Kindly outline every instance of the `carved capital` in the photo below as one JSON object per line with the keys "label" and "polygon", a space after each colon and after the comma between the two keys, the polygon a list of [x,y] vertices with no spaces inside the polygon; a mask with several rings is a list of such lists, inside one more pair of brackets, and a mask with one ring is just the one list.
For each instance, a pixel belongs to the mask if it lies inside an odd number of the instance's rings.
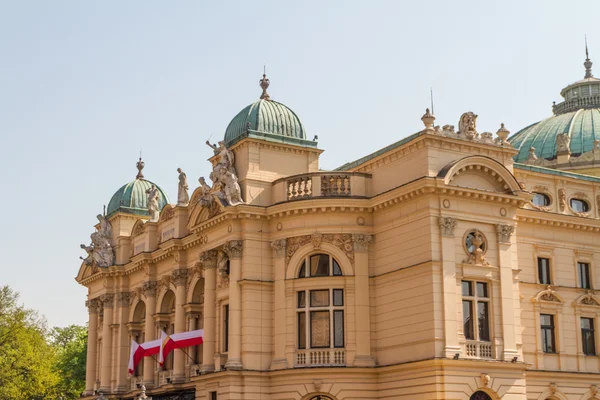
{"label": "carved capital", "polygon": [[90,299],[85,302],[86,307],[87,307],[90,314],[94,313],[97,314],[101,308],[101,303],[99,299]]}
{"label": "carved capital", "polygon": [[440,216],[438,219],[438,224],[440,228],[441,232],[443,236],[453,237],[454,235],[454,231],[457,224],[457,220],[453,218],[449,217],[444,217]]}
{"label": "carved capital", "polygon": [[210,250],[203,252],[200,256],[199,262],[200,262],[204,270],[208,269],[212,269],[216,268],[217,258],[217,254],[218,254],[217,250]]}
{"label": "carved capital", "polygon": [[152,297],[156,296],[157,285],[157,281],[148,281],[143,283],[142,290],[145,296],[148,297]]}
{"label": "carved capital", "polygon": [[373,241],[373,236],[371,235],[359,234],[352,234],[352,239],[354,243],[354,250],[357,252],[364,252],[368,251],[368,247],[369,243]]}
{"label": "carved capital", "polygon": [[121,292],[117,294],[118,301],[118,305],[121,307],[129,307],[131,300],[133,296],[130,292]]}
{"label": "carved capital", "polygon": [[172,271],[172,279],[176,286],[180,286],[185,285],[187,280],[188,274],[188,269],[177,269]]}
{"label": "carved capital", "polygon": [[501,243],[510,243],[510,239],[512,234],[514,231],[515,227],[511,225],[504,225],[498,224],[497,226],[496,224],[496,229],[498,237],[498,241]]}
{"label": "carved capital", "polygon": [[283,257],[285,254],[286,244],[286,240],[284,239],[278,239],[280,240],[275,240],[271,242],[271,246],[274,251],[274,254],[278,257]]}
{"label": "carved capital", "polygon": [[105,308],[109,308],[113,307],[114,303],[114,294],[110,293],[106,293],[108,294],[101,295],[100,298],[102,300],[104,309]]}
{"label": "carved capital", "polygon": [[226,253],[230,260],[231,259],[241,259],[242,256],[243,242],[242,240],[232,240],[227,242],[226,242],[223,247],[223,251]]}

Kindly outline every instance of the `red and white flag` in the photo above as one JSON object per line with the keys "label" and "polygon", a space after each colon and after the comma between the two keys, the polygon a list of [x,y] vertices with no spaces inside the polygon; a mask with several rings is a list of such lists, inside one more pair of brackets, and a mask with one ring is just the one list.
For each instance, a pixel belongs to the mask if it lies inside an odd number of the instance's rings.
{"label": "red and white flag", "polygon": [[140,344],[133,340],[132,341],[129,362],[128,371],[132,376],[139,363],[143,357],[158,354],[160,350],[161,343],[160,339],[151,341]]}
{"label": "red and white flag", "polygon": [[182,348],[203,344],[203,329],[177,333],[169,335],[164,332],[161,332],[161,344],[159,364],[162,366],[168,354],[176,348]]}

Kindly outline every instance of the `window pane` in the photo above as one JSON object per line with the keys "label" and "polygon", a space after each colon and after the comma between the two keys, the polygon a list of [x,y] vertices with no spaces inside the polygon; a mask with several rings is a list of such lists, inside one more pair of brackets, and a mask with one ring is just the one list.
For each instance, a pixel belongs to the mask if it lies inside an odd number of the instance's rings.
{"label": "window pane", "polygon": [[541,325],[544,326],[552,327],[553,325],[553,317],[552,315],[542,314],[540,315],[541,321]]}
{"label": "window pane", "polygon": [[542,351],[549,353],[555,353],[555,348],[553,315],[541,314],[540,317],[541,330],[542,342]]}
{"label": "window pane", "polygon": [[333,269],[333,275],[336,276],[343,276],[342,271],[339,265],[335,259],[332,259]]}
{"label": "window pane", "polygon": [[474,339],[473,329],[472,312],[472,301],[463,301],[463,327],[465,338],[470,340]]}
{"label": "window pane", "polygon": [[477,296],[480,297],[487,298],[488,296],[487,283],[482,282],[478,282],[476,283],[477,289]]}
{"label": "window pane", "polygon": [[589,276],[589,264],[587,263],[578,263],[578,271],[580,287],[582,288],[589,289],[591,288]]}
{"label": "window pane", "polygon": [[490,339],[489,331],[488,310],[488,304],[490,303],[484,302],[478,302],[478,316],[479,340],[484,341],[489,341]]}
{"label": "window pane", "polygon": [[223,309],[223,332],[224,336],[223,347],[223,351],[226,352],[228,351],[229,335],[229,305],[225,305]]}
{"label": "window pane", "polygon": [[550,260],[546,258],[538,258],[538,274],[539,282],[543,284],[551,284],[550,273]]}
{"label": "window pane", "polygon": [[314,290],[310,292],[310,306],[313,307],[322,307],[329,306],[329,290]]}
{"label": "window pane", "polygon": [[540,193],[535,193],[535,195],[532,201],[533,204],[539,207],[549,206],[550,204],[550,200],[548,196],[544,194]]}
{"label": "window pane", "polygon": [[588,203],[582,200],[578,199],[571,199],[570,204],[573,211],[578,212],[585,212],[589,211],[589,207]]}
{"label": "window pane", "polygon": [[334,313],[334,347],[344,347],[344,313],[340,310],[335,310]]}
{"label": "window pane", "polygon": [[313,311],[310,313],[311,319],[311,348],[330,348],[330,320],[329,311]]}
{"label": "window pane", "polygon": [[317,254],[319,255],[314,255],[310,257],[310,261],[311,267],[310,276],[329,276],[329,256],[324,254]]}
{"label": "window pane", "polygon": [[581,318],[581,325],[582,329],[593,329],[593,323],[591,318]]}
{"label": "window pane", "polygon": [[305,349],[306,347],[306,317],[305,312],[302,312],[298,313],[298,348],[301,349]]}
{"label": "window pane", "polygon": [[300,308],[304,308],[306,305],[306,293],[305,291],[301,291],[299,292],[298,293],[298,303],[297,307]]}
{"label": "window pane", "polygon": [[297,277],[302,278],[306,277],[306,262],[304,261],[301,266]]}
{"label": "window pane", "polygon": [[343,290],[341,289],[334,289],[333,292],[333,305],[336,306],[342,306],[344,305],[343,294]]}
{"label": "window pane", "polygon": [[462,295],[465,296],[472,296],[473,292],[472,291],[472,282],[468,281],[462,281]]}

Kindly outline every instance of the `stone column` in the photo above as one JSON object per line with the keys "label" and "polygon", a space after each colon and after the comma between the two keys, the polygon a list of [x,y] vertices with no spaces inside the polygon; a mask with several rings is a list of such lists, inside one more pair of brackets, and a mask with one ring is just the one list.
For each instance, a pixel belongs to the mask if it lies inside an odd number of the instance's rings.
{"label": "stone column", "polygon": [[129,308],[131,296],[130,292],[120,292],[117,296],[119,310],[118,337],[118,350],[117,355],[118,359],[117,364],[117,390],[120,392],[125,392],[129,390],[128,373],[128,365],[131,341],[127,325],[129,316]]}
{"label": "stone column", "polygon": [[241,288],[239,282],[241,279],[242,257],[242,252],[243,244],[242,240],[233,240],[226,243],[223,249],[229,258],[230,263],[229,290],[229,340],[228,359],[225,368],[232,370],[242,370],[241,347]]}
{"label": "stone column", "polygon": [[216,315],[215,310],[216,292],[216,270],[217,250],[210,250],[201,254],[200,260],[204,273],[204,302],[203,323],[204,335],[203,342],[202,365],[201,370],[203,373],[215,371],[214,360],[216,341]]}
{"label": "stone column", "polygon": [[272,370],[285,369],[288,367],[287,359],[285,354],[286,338],[286,307],[285,284],[285,265],[286,239],[271,241],[271,246],[273,250],[274,268],[275,273],[274,294],[274,317],[273,321],[274,347],[274,357],[270,367]]}
{"label": "stone column", "polygon": [[440,228],[441,238],[442,264],[442,269],[443,313],[444,318],[443,322],[445,342],[443,357],[452,358],[458,353],[463,353],[459,343],[458,322],[458,315],[457,303],[459,300],[457,297],[456,262],[455,256],[456,250],[454,231],[458,221],[454,217],[438,217],[438,224]]}
{"label": "stone column", "polygon": [[107,394],[111,392],[111,375],[112,353],[112,326],[113,316],[114,294],[111,293],[102,295],[101,297],[103,304],[104,312],[102,336],[102,362],[100,378],[100,386],[99,390],[103,393]]}
{"label": "stone column", "polygon": [[[186,283],[188,275],[188,269],[177,269],[172,272],[172,281],[176,284],[175,315],[175,333],[184,332],[186,331],[185,322],[186,313],[183,305],[186,303]],[[173,382],[183,382],[185,379],[185,361],[187,357],[183,350],[179,348],[174,349]]]}
{"label": "stone column", "polygon": [[355,302],[356,324],[356,354],[354,362],[354,366],[374,366],[375,362],[371,352],[371,340],[370,305],[369,260],[368,247],[372,239],[372,235],[354,234],[353,236],[355,259]]}
{"label": "stone column", "polygon": [[89,312],[88,335],[87,357],[86,362],[86,376],[85,395],[92,395],[94,390],[94,385],[97,378],[97,373],[96,369],[97,361],[97,344],[98,314],[100,306],[100,301],[97,299],[92,299],[85,302]]}
{"label": "stone column", "polygon": [[[144,329],[145,335],[145,342],[147,342],[155,339],[155,329],[154,316],[156,305],[156,293],[157,285],[156,281],[149,281],[143,283],[143,292],[146,298],[146,306],[145,325]],[[143,382],[147,389],[154,387],[154,374],[156,366],[156,361],[151,357],[144,357],[143,361],[144,363]]]}
{"label": "stone column", "polygon": [[514,231],[514,226],[508,225],[497,225],[496,227],[498,238],[498,244],[499,254],[498,261],[500,272],[500,299],[503,333],[503,354],[495,356],[505,361],[510,361],[514,357],[519,355],[517,348],[517,331],[515,325],[515,305],[513,285],[514,285],[512,265],[511,242],[511,236]]}

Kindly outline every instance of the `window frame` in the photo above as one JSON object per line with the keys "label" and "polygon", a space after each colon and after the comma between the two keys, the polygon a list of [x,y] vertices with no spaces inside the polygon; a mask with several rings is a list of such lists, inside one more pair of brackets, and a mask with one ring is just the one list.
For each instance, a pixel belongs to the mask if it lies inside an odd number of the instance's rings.
{"label": "window frame", "polygon": [[[532,204],[536,207],[542,208],[543,207],[548,207],[552,205],[552,200],[550,196],[546,193],[542,192],[534,192],[534,196],[531,201]],[[544,204],[540,205],[535,203],[535,199],[539,197],[537,196],[543,196],[544,199],[547,200],[547,204]]]}
{"label": "window frame", "polygon": [[[482,342],[492,342],[493,333],[492,332],[492,300],[491,296],[492,292],[491,283],[485,280],[469,279],[461,279],[461,296],[462,306],[461,310],[462,316],[462,330],[466,340]],[[479,304],[486,304],[487,339],[482,339],[480,321],[478,316]],[[464,312],[466,303],[469,303],[470,313],[470,331],[472,331],[472,337],[469,337],[465,329],[465,319]],[[480,296],[478,292],[478,284],[482,284],[484,285],[487,296]],[[469,283],[469,294],[464,294],[464,284]]]}
{"label": "window frame", "polygon": [[[344,276],[344,273],[340,263],[331,255],[323,252],[317,253],[311,253],[306,255],[303,259],[297,271],[296,275],[296,279],[313,278],[335,277],[340,276]],[[329,258],[328,275],[311,275],[311,259],[316,256],[326,256]],[[336,273],[338,269],[340,273]]]}
{"label": "window frame", "polygon": [[[556,343],[557,345],[556,334],[556,314],[552,314],[540,313],[539,316],[540,331],[541,339],[541,348],[543,353],[548,354],[558,354]],[[549,331],[550,332],[552,351],[549,351],[547,347],[546,335],[544,334]],[[551,319],[551,325],[546,325],[542,324],[542,316],[549,316]]]}
{"label": "window frame", "polygon": [[[537,271],[536,278],[537,276],[537,281],[539,284],[548,285],[552,285],[553,283],[552,262],[552,258],[548,257],[544,257],[537,255],[539,256],[536,256]],[[547,268],[548,282],[544,282],[542,279],[541,272],[541,268],[540,261],[542,260],[546,260],[547,262]]]}
{"label": "window frame", "polygon": [[[577,261],[577,284],[578,288],[587,289],[592,289],[593,287],[592,283],[591,264],[589,261]],[[582,275],[582,266],[585,266],[585,271],[587,276],[585,278],[587,285],[584,285],[584,281]]]}
{"label": "window frame", "polygon": [[[569,207],[573,213],[581,214],[584,213],[589,213],[591,210],[591,206],[589,202],[586,199],[578,197],[571,197],[568,202],[569,206]],[[578,201],[585,205],[584,208],[587,208],[582,211],[579,211],[575,209],[576,208],[572,206],[574,201]]]}
{"label": "window frame", "polygon": [[[326,288],[308,288],[295,291],[296,305],[296,341],[295,345],[298,350],[323,349],[341,349],[345,348],[347,331],[346,326],[346,288],[335,286]],[[313,314],[318,312],[327,312],[328,316],[329,331],[328,346],[315,346],[313,343]],[[312,292],[324,291],[328,291],[328,305],[313,306],[311,302]],[[336,322],[335,320],[336,312],[342,312],[342,341],[341,345],[336,345]],[[335,291],[342,290],[342,305],[335,305]],[[299,300],[303,291],[305,300],[302,308]],[[301,331],[303,326],[304,332]]]}
{"label": "window frame", "polygon": [[230,329],[229,322],[229,304],[227,303],[228,304],[223,304],[222,309],[222,322],[223,332],[222,336],[223,340],[222,345],[222,352],[224,353],[228,353],[229,341],[229,333]]}
{"label": "window frame", "polygon": [[[581,344],[581,349],[584,355],[589,356],[597,356],[596,346],[595,318],[585,316],[581,316],[580,319]],[[586,343],[585,336],[586,333],[590,335],[591,340],[592,344],[592,351],[588,351]],[[583,320],[589,320],[590,322],[591,328],[583,328]]]}

